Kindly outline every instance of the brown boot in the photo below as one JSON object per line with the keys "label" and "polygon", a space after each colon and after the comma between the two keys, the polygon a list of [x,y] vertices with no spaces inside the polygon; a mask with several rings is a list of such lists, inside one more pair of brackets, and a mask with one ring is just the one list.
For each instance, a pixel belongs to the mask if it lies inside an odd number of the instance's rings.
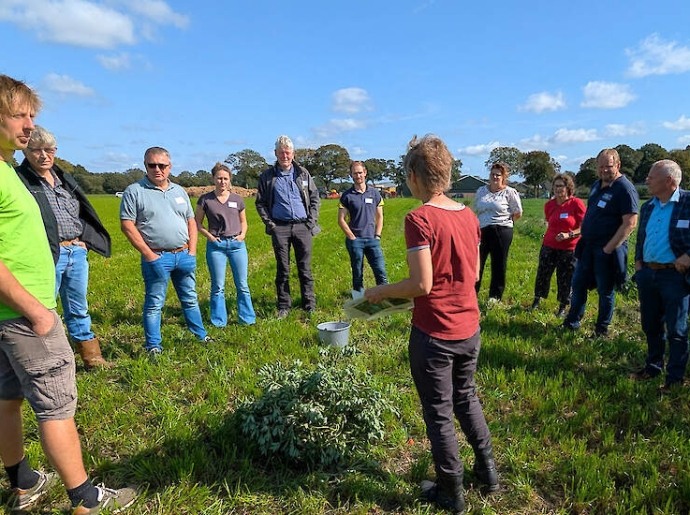
{"label": "brown boot", "polygon": [[108,362],[102,357],[98,339],[94,338],[86,341],[76,341],[76,348],[83,361],[85,369],[89,370],[93,368],[104,368],[109,369],[115,367],[114,363]]}

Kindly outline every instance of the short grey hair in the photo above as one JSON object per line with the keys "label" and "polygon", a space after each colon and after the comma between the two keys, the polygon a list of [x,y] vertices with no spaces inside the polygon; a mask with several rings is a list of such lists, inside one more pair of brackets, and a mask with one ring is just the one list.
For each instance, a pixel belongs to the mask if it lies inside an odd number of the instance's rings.
{"label": "short grey hair", "polygon": [[148,157],[148,156],[152,154],[157,155],[161,154],[165,155],[171,162],[171,158],[169,152],[165,148],[157,146],[156,146],[148,148],[145,152],[144,157],[144,161],[145,163]]}
{"label": "short grey hair", "polygon": [[29,148],[56,148],[57,144],[55,136],[42,126],[36,125],[31,135],[27,148],[23,150],[25,155],[30,152]]}
{"label": "short grey hair", "polygon": [[292,141],[289,137],[285,135],[280,135],[282,136],[279,136],[275,143],[275,150],[277,151],[281,149],[279,148],[286,147],[287,147],[293,150],[294,150],[294,146]]}
{"label": "short grey hair", "polygon": [[655,162],[651,167],[650,171],[656,168],[658,168],[662,171],[668,176],[671,177],[675,185],[675,186],[679,186],[681,182],[682,178],[682,171],[679,165],[675,161],[668,159],[664,159]]}

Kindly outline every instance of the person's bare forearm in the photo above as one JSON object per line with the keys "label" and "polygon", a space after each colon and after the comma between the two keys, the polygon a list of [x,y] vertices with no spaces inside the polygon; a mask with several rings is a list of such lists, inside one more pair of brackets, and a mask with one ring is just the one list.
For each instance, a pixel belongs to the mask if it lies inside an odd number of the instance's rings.
{"label": "person's bare forearm", "polygon": [[133,221],[129,220],[121,220],[121,229],[131,244],[142,256],[147,261],[152,261],[158,258],[158,256],[146,243]]}

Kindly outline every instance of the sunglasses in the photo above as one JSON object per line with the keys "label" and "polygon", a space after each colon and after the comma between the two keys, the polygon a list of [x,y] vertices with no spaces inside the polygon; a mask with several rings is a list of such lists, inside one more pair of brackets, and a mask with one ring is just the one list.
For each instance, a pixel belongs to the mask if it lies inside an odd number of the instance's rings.
{"label": "sunglasses", "polygon": [[167,169],[170,165],[171,164],[159,163],[146,163],[146,167],[152,169],[160,169],[161,171]]}

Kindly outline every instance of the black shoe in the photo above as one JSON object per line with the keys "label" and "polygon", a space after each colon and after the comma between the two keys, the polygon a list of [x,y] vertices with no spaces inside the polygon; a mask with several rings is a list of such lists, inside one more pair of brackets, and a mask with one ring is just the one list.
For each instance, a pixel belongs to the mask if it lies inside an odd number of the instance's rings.
{"label": "black shoe", "polygon": [[660,373],[660,371],[652,369],[645,367],[629,375],[629,379],[635,381],[645,381],[653,379],[657,377]]}
{"label": "black shoe", "polygon": [[579,329],[575,327],[570,324],[566,321],[563,321],[563,322],[559,327],[560,330],[566,332],[575,332]]}
{"label": "black shoe", "polygon": [[659,388],[660,395],[667,395],[679,391],[683,385],[683,381],[676,381],[672,382],[668,382],[663,385]]}
{"label": "black shoe", "polygon": [[483,489],[489,492],[494,492],[499,490],[499,486],[498,475],[494,457],[492,447],[486,448],[475,452],[475,463],[473,469],[474,476],[477,481],[483,485]]}
{"label": "black shoe", "polygon": [[592,341],[602,339],[608,339],[609,335],[608,331],[595,330],[595,331],[588,336],[588,340]]}
{"label": "black shoe", "polygon": [[539,297],[535,297],[532,304],[530,308],[530,311],[533,311],[539,308],[541,300],[541,298]]}
{"label": "black shoe", "polygon": [[445,509],[450,510],[456,515],[460,515],[464,513],[466,507],[463,490],[463,473],[453,476],[445,474],[437,474],[437,482],[423,481],[421,486],[422,490],[422,498],[428,501],[436,504]]}
{"label": "black shoe", "polygon": [[557,312],[556,315],[559,318],[565,318],[567,313],[567,304],[565,304],[561,303]]}

